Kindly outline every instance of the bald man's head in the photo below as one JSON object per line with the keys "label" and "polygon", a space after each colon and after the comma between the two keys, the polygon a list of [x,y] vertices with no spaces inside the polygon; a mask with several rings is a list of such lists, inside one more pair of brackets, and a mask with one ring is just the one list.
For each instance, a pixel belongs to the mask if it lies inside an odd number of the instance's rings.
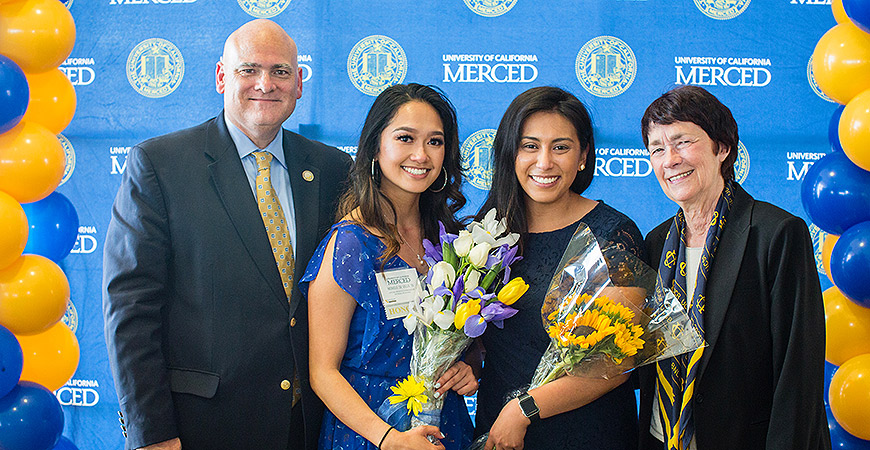
{"label": "bald man's head", "polygon": [[302,89],[301,73],[297,64],[297,52],[295,43],[279,25],[268,19],[256,19],[245,24],[230,35],[225,43],[223,55],[216,68],[216,90],[224,96],[224,107],[228,120],[243,131],[259,148],[265,147],[275,136],[283,123],[293,112],[297,99],[301,97]]}

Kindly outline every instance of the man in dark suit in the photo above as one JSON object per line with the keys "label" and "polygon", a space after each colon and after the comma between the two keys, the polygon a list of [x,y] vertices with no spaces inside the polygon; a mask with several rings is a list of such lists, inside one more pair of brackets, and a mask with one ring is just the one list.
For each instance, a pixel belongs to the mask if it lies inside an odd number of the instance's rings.
{"label": "man in dark suit", "polygon": [[[109,358],[126,428],[128,449],[315,449],[323,407],[308,384],[307,305],[295,285],[319,241],[333,222],[336,202],[350,165],[350,158],[338,150],[282,129],[282,124],[291,114],[303,90],[295,43],[276,23],[261,19],[247,23],[230,35],[216,69],[216,89],[224,96],[224,110],[219,116],[195,127],[145,141],[130,151],[125,174],[115,201],[104,253],[104,316]],[[282,227],[266,232],[274,221]]]}

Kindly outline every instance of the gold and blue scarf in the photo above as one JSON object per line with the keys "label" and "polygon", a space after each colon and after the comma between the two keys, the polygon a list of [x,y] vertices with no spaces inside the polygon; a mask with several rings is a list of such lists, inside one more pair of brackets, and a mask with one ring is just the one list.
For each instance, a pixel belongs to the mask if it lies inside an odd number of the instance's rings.
{"label": "gold and blue scarf", "polygon": [[[700,262],[696,284],[692,298],[688,298],[686,276],[686,221],[682,209],[677,212],[666,236],[659,267],[657,283],[662,287],[669,287],[686,310],[692,323],[703,338],[704,328],[705,289],[712,261],[717,248],[728,213],[733,202],[732,182],[728,180],[718,202],[706,236],[706,240]],[[664,433],[668,450],[687,450],[694,434],[694,421],[692,416],[694,385],[699,363],[705,347],[693,351],[657,362],[657,386]]]}

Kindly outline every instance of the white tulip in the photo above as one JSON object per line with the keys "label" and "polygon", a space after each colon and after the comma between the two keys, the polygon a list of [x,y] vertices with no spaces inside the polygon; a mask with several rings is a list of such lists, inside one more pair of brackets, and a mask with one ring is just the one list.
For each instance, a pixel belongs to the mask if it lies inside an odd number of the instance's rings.
{"label": "white tulip", "polygon": [[472,247],[474,243],[473,236],[469,231],[465,230],[461,230],[459,233],[459,237],[453,241],[454,250],[459,257],[463,257],[467,256]]}
{"label": "white tulip", "polygon": [[470,252],[468,257],[471,265],[477,268],[484,267],[487,261],[492,245],[486,242],[482,242],[474,246]]}
{"label": "white tulip", "polygon": [[479,271],[472,269],[470,269],[467,274],[465,278],[464,285],[464,291],[467,293],[473,290],[478,287],[481,275]]}
{"label": "white tulip", "polygon": [[431,282],[431,286],[435,287],[444,286],[449,289],[453,287],[456,275],[455,270],[452,265],[444,261],[438,261],[431,269],[433,273]]}

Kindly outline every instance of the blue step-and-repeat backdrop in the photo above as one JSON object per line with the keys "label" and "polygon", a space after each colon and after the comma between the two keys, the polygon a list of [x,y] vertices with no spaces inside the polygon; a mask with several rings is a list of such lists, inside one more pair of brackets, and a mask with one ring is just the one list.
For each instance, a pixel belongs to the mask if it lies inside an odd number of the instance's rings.
{"label": "blue step-and-repeat backdrop", "polygon": [[[393,0],[66,0],[78,30],[73,54],[59,67],[75,85],[78,102],[75,117],[61,137],[67,157],[67,171],[59,190],[73,202],[81,222],[74,250],[60,264],[68,276],[72,295],[65,322],[73,328],[81,347],[81,361],[75,376],[55,393],[65,409],[65,434],[83,450],[123,448],[115,391],[107,360],[101,311],[102,250],[112,204],[132,146],[147,138],[200,123],[220,112],[223,100],[214,87],[215,66],[228,33],[255,17],[269,17],[282,25],[297,42],[304,79],[303,97],[285,127],[353,154],[363,120],[376,94],[391,83],[414,82],[437,85],[446,92],[458,110],[463,155],[468,165],[465,188],[471,213],[482,202],[490,181],[490,146],[501,115],[514,96],[533,86],[556,85],[575,93],[589,108],[596,126],[597,159],[595,179],[586,195],[606,202],[632,217],[644,233],[675,212],[676,206],[663,195],[655,179],[639,131],[639,120],[647,104],[675,85],[703,85],[730,107],[740,126],[741,145],[737,166],[737,178],[750,193],[806,219],[800,200],[800,182],[810,166],[830,150],[827,136],[828,122],[837,105],[817,90],[809,63],[816,41],[835,24],[829,0],[445,0],[412,2]],[[810,224],[818,249],[823,233]]]}

